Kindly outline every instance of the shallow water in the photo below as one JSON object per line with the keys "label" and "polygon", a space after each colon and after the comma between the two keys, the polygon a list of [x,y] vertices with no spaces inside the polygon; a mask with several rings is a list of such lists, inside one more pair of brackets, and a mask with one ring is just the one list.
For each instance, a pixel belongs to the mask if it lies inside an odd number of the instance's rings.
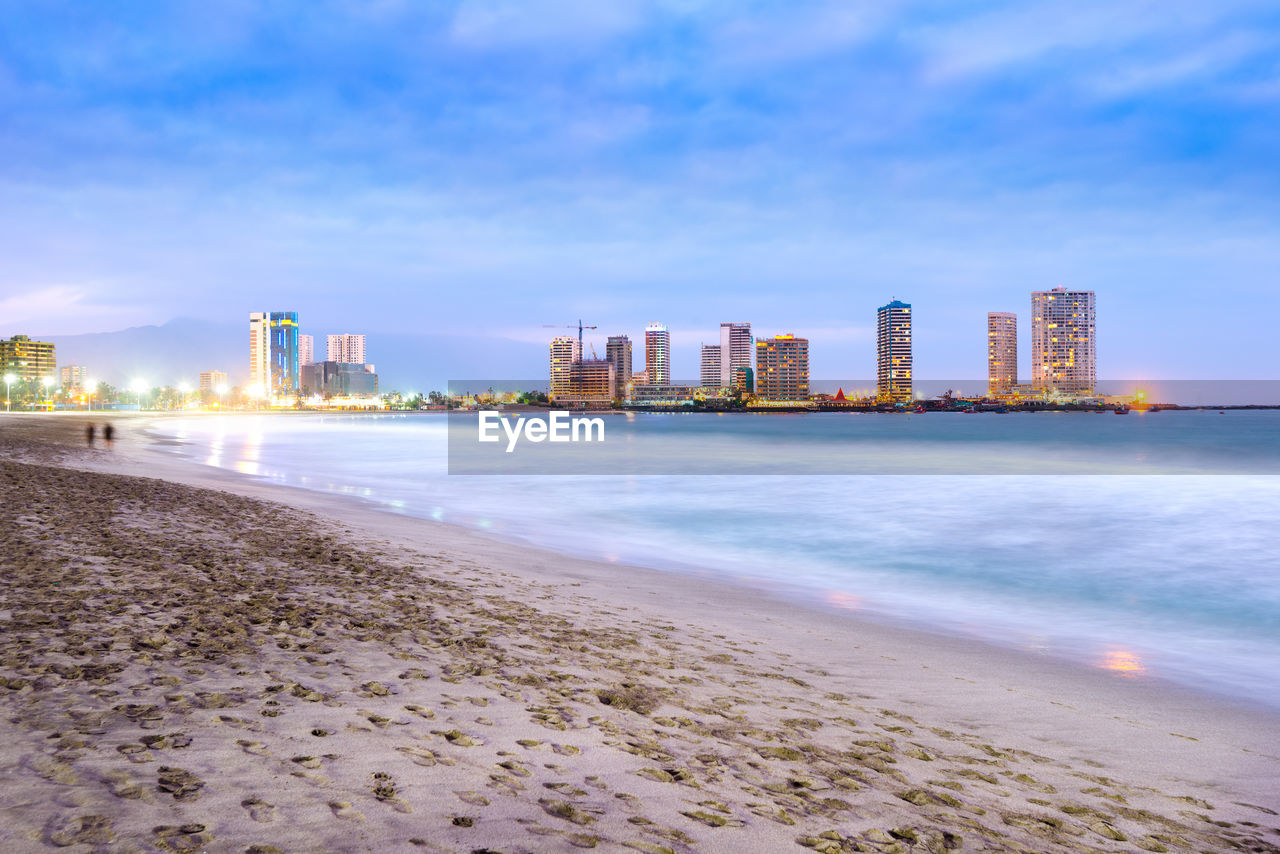
{"label": "shallow water", "polygon": [[[1168,413],[1123,419],[1087,414],[947,416],[645,416],[611,420],[608,427],[644,441],[667,441],[677,457],[709,443],[732,442],[732,458],[778,458],[780,441],[791,445],[785,464],[843,453],[850,430],[875,432],[876,456],[915,461],[903,471],[970,471],[971,465],[948,468],[938,462],[975,449],[1015,474],[464,476],[446,474],[446,418],[439,415],[293,415],[209,417],[160,423],[158,431],[181,440],[175,452],[256,478],[363,498],[407,514],[443,521],[585,557],[675,571],[709,571],[784,595],[1084,662],[1129,678],[1159,677],[1280,707],[1280,475],[1224,473],[1275,470],[1280,447],[1280,412]],[[1037,460],[1079,461],[1083,475],[1035,474]],[[1132,471],[1191,472],[1135,476]]]}

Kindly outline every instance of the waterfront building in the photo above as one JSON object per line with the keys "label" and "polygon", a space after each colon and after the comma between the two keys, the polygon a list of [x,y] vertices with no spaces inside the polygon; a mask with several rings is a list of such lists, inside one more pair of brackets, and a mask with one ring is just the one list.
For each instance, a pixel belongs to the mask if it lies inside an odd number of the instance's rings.
{"label": "waterfront building", "polygon": [[300,367],[302,388],[309,394],[327,397],[359,397],[378,395],[378,375],[374,373],[372,365],[355,363],[343,363],[327,360]]}
{"label": "waterfront building", "polygon": [[615,388],[613,394],[614,399],[622,400],[628,396],[633,375],[632,368],[632,342],[627,335],[608,336],[606,347],[606,358],[615,365]]}
{"label": "waterfront building", "polygon": [[1017,346],[1017,314],[1004,312],[989,312],[987,318],[989,395],[1010,394],[1018,383],[1017,374],[1018,351]]}
{"label": "waterfront building", "polygon": [[572,336],[556,336],[550,342],[550,363],[549,382],[550,398],[554,400],[572,393],[572,366],[581,360],[582,353],[580,340]]}
{"label": "waterfront building", "polygon": [[671,352],[669,331],[665,325],[654,322],[647,326],[645,336],[645,361],[649,382],[654,385],[668,386],[671,382],[670,360]]}
{"label": "waterfront building", "polygon": [[719,386],[733,386],[736,370],[744,367],[751,368],[754,364],[754,350],[750,322],[727,322],[720,324],[720,350],[721,366]]}
{"label": "waterfront building", "polygon": [[715,387],[721,385],[722,349],[721,345],[701,345],[701,360],[700,381],[701,387]]}
{"label": "waterfront building", "polygon": [[65,365],[60,370],[61,386],[68,393],[78,393],[84,390],[87,378],[87,370],[84,366],[76,365]]}
{"label": "waterfront building", "polygon": [[340,363],[353,364],[366,364],[366,336],[362,334],[329,334],[326,339],[327,360]]}
{"label": "waterfront building", "polygon": [[912,397],[912,328],[911,305],[896,299],[877,309],[877,371],[878,395],[881,399],[896,401],[910,401]]}
{"label": "waterfront building", "polygon": [[270,340],[270,392],[272,396],[286,396],[296,394],[300,389],[298,336],[299,330],[297,312],[271,312],[269,324]]}
{"label": "waterfront building", "polygon": [[607,359],[597,359],[583,360],[579,359],[572,364],[569,371],[570,381],[567,393],[556,395],[554,399],[558,404],[607,406],[612,403],[617,382],[615,363]]}
{"label": "waterfront building", "polygon": [[1072,291],[1060,287],[1047,291],[1032,292],[1032,387],[1050,395],[1086,397],[1093,395],[1096,383],[1095,296],[1094,291]]}
{"label": "waterfront building", "polygon": [[756,396],[766,400],[803,400],[809,397],[809,357],[808,340],[791,334],[756,340]]}
{"label": "waterfront building", "polygon": [[270,387],[270,348],[269,319],[267,314],[262,312],[251,312],[249,316],[250,320],[249,341],[249,388],[251,393],[266,394]]}
{"label": "waterfront building", "polygon": [[219,394],[218,389],[228,385],[228,374],[215,370],[201,372],[199,376],[199,388],[202,395],[212,395]]}
{"label": "waterfront building", "polygon": [[647,369],[632,374],[631,381],[632,388],[649,385],[649,374]]}
{"label": "waterfront building", "polygon": [[299,334],[298,338],[299,344],[299,362],[300,366],[305,366],[314,362],[314,336],[305,334]]}
{"label": "waterfront building", "polygon": [[11,339],[0,340],[0,372],[15,375],[15,383],[40,382],[46,378],[56,375],[56,348],[53,343],[33,341],[26,335],[14,335]]}
{"label": "waterfront building", "polygon": [[741,366],[735,369],[734,373],[732,386],[736,391],[747,394],[754,394],[755,390],[754,373],[754,368],[747,366]]}

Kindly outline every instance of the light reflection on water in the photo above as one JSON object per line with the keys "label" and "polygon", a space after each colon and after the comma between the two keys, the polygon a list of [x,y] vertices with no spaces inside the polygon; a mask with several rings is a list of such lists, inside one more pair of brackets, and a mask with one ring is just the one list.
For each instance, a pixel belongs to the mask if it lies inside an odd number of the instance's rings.
{"label": "light reflection on water", "polygon": [[[395,510],[613,563],[722,574],[782,596],[799,597],[828,608],[909,620],[923,626],[1074,659],[1126,678],[1160,676],[1280,705],[1273,674],[1280,669],[1280,529],[1273,523],[1280,504],[1280,478],[1272,476],[782,476],[450,477],[446,472],[443,417],[293,417],[204,419],[185,429],[190,456],[264,478],[371,500]],[[735,428],[735,452],[779,453],[774,419],[751,419],[770,435],[752,439],[751,424]],[[899,452],[925,459],[946,444],[930,434]],[[1193,430],[1231,430],[1229,416]],[[1006,426],[1014,419],[970,417],[965,429],[996,420]],[[1248,446],[1232,448],[1232,456],[1250,454]],[[1024,453],[1046,451],[1024,442]],[[1222,444],[1240,441],[1226,432]]]}

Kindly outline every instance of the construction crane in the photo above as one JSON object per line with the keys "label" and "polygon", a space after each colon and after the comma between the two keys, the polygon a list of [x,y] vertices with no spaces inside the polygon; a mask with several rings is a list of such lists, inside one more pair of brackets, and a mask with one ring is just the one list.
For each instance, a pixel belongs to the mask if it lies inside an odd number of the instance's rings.
{"label": "construction crane", "polygon": [[578,331],[579,347],[579,352],[583,354],[583,329],[589,329],[594,330],[598,328],[597,326],[584,326],[580,319],[576,326],[571,325],[565,326],[544,324],[542,328],[574,329],[575,327]]}

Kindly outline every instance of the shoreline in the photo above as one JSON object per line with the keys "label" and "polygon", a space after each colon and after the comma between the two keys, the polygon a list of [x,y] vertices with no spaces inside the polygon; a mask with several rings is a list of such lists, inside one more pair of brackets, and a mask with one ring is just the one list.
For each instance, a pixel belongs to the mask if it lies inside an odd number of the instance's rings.
{"label": "shoreline", "polygon": [[[853,717],[879,721],[869,732],[890,746],[858,789],[873,800],[836,792],[852,809],[792,815],[792,825],[752,812],[746,804],[770,791],[759,784],[747,800],[717,791],[719,807],[697,806],[702,795],[660,779],[647,810],[696,841],[631,833],[672,850],[709,850],[728,843],[742,850],[786,850],[831,828],[844,838],[832,850],[887,850],[905,838],[880,839],[906,808],[924,840],[943,840],[941,825],[1000,850],[1132,850],[1105,830],[1137,823],[1119,835],[1178,851],[1179,847],[1134,830],[1146,820],[1109,811],[1104,822],[1096,799],[1084,812],[1064,812],[1058,801],[1094,799],[1081,773],[1112,781],[1103,790],[1181,827],[1191,836],[1217,832],[1182,814],[1171,800],[1185,797],[1214,804],[1213,820],[1228,820],[1237,832],[1256,834],[1259,844],[1276,846],[1280,821],[1266,811],[1280,811],[1280,714],[1165,683],[1138,682],[1022,652],[778,602],[759,590],[729,583],[573,558],[489,538],[458,527],[405,516],[338,496],[249,480],[241,475],[159,455],[137,443],[137,426],[149,416],[134,416],[114,455],[92,455],[80,447],[79,420],[62,417],[15,432],[10,419],[0,420],[0,458],[45,456],[44,464],[161,480],[134,484],[142,492],[172,482],[270,502],[337,522],[333,535],[366,548],[406,554],[426,548],[439,566],[453,568],[455,582],[483,597],[501,597],[518,588],[537,595],[522,601],[549,619],[567,620],[598,633],[649,626],[650,643],[675,647],[666,666],[678,669],[691,660],[677,650],[714,649],[686,679],[715,681],[711,694],[748,694],[746,683],[773,669],[774,688],[739,700],[746,718],[780,745],[766,767],[799,750],[806,757],[789,772],[807,774],[833,760],[811,745],[838,727],[845,706]],[[638,716],[633,710],[613,713],[611,723],[643,734],[647,742],[698,740],[717,750],[743,746],[744,733],[698,734],[678,725],[670,709]],[[995,780],[939,789],[926,782],[933,775],[983,766],[956,758],[978,743],[996,745],[986,759],[1008,767],[986,774]],[[817,730],[777,728],[776,693],[819,724]],[[692,719],[715,708],[714,696],[679,699]],[[543,837],[533,850],[568,850],[577,844],[564,835]],[[638,758],[625,749],[600,765],[606,778],[614,765]],[[1034,782],[1023,783],[1014,772],[1022,753],[1039,755],[1021,773]],[[946,802],[943,796],[982,806],[986,819]],[[546,823],[564,829],[567,819],[534,805]],[[626,845],[625,834],[615,829],[597,844]],[[601,671],[569,662],[582,679],[596,678]],[[638,680],[651,682],[664,671],[649,663]],[[751,847],[751,838],[775,840],[781,848]],[[720,780],[701,779],[702,789],[722,788]],[[700,692],[677,681],[664,690]],[[867,772],[867,757],[845,760]],[[597,744],[586,755],[598,759],[606,746]],[[744,674],[742,657],[761,666]],[[637,768],[628,768],[619,780],[634,780]],[[597,704],[587,714],[613,710]]]}

